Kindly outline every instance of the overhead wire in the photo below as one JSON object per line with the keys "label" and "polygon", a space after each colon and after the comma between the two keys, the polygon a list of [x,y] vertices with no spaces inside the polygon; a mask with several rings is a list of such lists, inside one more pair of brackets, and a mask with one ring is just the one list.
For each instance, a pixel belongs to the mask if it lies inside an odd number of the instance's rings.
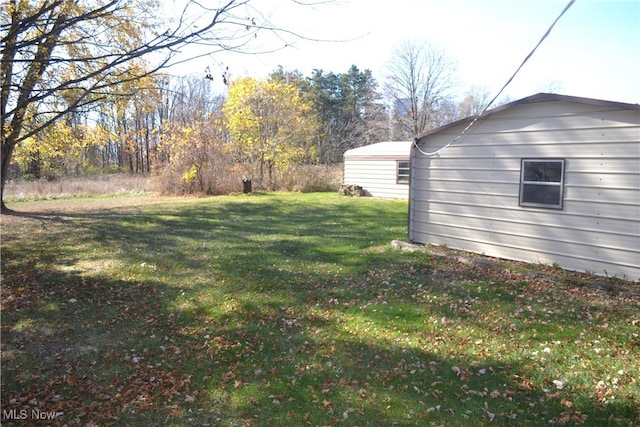
{"label": "overhead wire", "polygon": [[417,138],[414,139],[414,148],[422,154],[429,157],[437,155],[459,140],[471,128],[496,100],[513,80],[526,63],[532,56],[538,48],[547,37],[561,17],[566,13],[576,0],[570,0],[563,10],[550,26],[539,41],[531,51],[524,59],[512,75],[498,92],[484,108],[481,112],[477,114],[471,122],[452,140],[444,146],[433,152],[425,152],[419,147]]}

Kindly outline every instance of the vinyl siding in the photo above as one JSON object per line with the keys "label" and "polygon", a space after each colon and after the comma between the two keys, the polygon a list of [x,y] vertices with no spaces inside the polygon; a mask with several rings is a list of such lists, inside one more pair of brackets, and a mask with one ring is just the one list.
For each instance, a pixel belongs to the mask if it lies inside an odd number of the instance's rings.
{"label": "vinyl siding", "polygon": [[384,198],[395,198],[408,199],[409,189],[408,183],[404,184],[400,184],[396,183],[397,164],[395,160],[346,160],[344,167],[344,184],[360,185],[365,191],[368,196]]}
{"label": "vinyl siding", "polygon": [[343,180],[344,184],[361,186],[368,196],[383,198],[408,199],[409,189],[408,183],[397,183],[397,161],[404,161],[409,162],[412,141],[386,141],[354,149],[345,152],[344,173]]}
{"label": "vinyl siding", "polygon": [[[640,279],[640,114],[638,110],[607,108],[603,106],[562,101],[546,101],[520,104],[480,119],[467,135],[435,156],[426,156],[414,150],[412,157],[412,181],[410,198],[409,239],[415,242],[442,245],[509,259],[556,264],[567,269],[622,276],[636,280]],[[519,206],[521,158],[561,158],[565,160],[563,210]],[[465,123],[424,136],[420,141],[422,151],[431,152],[443,147],[460,133]]]}

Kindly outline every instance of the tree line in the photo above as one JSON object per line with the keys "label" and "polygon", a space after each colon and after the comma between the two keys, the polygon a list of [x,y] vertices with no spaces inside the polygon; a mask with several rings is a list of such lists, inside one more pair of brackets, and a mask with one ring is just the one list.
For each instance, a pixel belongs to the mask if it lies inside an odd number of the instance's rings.
{"label": "tree line", "polygon": [[[229,0],[208,8],[190,0],[179,20],[168,23],[157,20],[157,3],[151,0],[121,1],[11,0],[2,4],[0,15],[2,46],[1,84],[2,190],[8,178],[27,177],[35,179],[111,172],[154,173],[161,177],[166,190],[173,193],[219,193],[227,190],[224,184],[240,178],[253,181],[258,188],[281,189],[283,176],[301,165],[328,165],[340,163],[345,150],[380,141],[410,139],[421,132],[478,111],[487,96],[486,91],[471,92],[461,104],[452,97],[455,67],[444,52],[416,41],[403,43],[392,55],[386,81],[379,87],[370,70],[361,70],[355,65],[341,73],[316,69],[309,76],[279,67],[264,78],[201,75],[188,78],[173,77],[163,71],[179,47],[194,43],[224,50],[240,50],[264,28],[274,31],[266,22],[257,22],[255,17],[239,18],[235,9],[250,2]],[[211,79],[223,78],[228,90],[223,95],[212,90]],[[198,25],[188,19],[187,7],[197,7]],[[159,51],[166,55],[152,65],[146,57]]]}

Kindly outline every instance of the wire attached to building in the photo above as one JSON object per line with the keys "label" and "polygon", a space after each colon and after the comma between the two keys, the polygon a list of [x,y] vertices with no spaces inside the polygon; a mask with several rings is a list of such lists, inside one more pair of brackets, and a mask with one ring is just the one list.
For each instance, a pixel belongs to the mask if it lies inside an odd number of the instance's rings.
{"label": "wire attached to building", "polygon": [[532,56],[538,48],[547,37],[560,19],[573,4],[576,0],[570,0],[563,10],[547,30],[540,40],[528,55],[524,59],[517,69],[500,90],[491,100],[480,113],[476,115],[472,121],[462,130],[462,132],[451,141],[439,149],[433,152],[424,152],[418,145],[418,139],[414,138],[414,147],[422,154],[426,156],[435,156],[459,140],[477,121],[489,108],[496,100],[513,80],[525,64]]}

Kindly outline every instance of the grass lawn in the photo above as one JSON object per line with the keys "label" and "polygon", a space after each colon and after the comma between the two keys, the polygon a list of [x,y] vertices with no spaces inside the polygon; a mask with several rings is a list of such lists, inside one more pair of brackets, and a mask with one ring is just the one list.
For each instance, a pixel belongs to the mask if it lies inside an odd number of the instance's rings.
{"label": "grass lawn", "polygon": [[52,425],[262,426],[521,425],[635,426],[640,423],[640,284],[567,272],[546,266],[493,260],[440,248],[433,254],[392,250],[390,241],[406,239],[406,202],[341,197],[336,195],[275,193],[203,198],[163,198],[146,195],[14,203],[10,206],[24,214],[2,217],[2,425],[30,425],[39,417],[57,416]]}

